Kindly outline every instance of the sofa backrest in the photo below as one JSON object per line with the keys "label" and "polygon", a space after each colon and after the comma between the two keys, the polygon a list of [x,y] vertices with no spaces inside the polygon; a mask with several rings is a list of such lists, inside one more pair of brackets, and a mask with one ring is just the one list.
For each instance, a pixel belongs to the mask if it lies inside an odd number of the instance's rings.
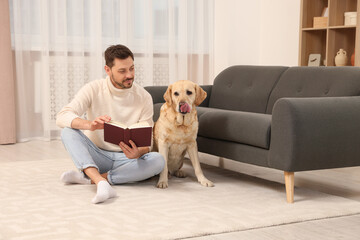
{"label": "sofa backrest", "polygon": [[271,114],[274,104],[278,99],[286,97],[326,97],[349,96],[356,96],[360,95],[360,67],[289,67],[282,75],[271,93],[266,111],[267,114]]}
{"label": "sofa backrest", "polygon": [[271,66],[233,66],[224,70],[215,78],[209,101],[209,107],[222,109],[243,111],[259,113],[265,113],[266,111],[267,104],[271,91],[282,74],[289,67]]}

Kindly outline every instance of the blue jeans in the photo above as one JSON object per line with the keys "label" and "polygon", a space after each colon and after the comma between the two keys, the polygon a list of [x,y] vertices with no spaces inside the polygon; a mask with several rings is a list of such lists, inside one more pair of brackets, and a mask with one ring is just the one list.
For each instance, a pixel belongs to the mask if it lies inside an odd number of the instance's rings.
{"label": "blue jeans", "polygon": [[110,184],[120,184],[124,183],[144,180],[158,174],[163,170],[165,163],[164,157],[156,152],[151,152],[144,155],[137,159],[128,159],[123,152],[115,152],[103,150],[99,148],[80,130],[69,128],[65,128],[62,130],[61,137],[62,141],[66,149],[70,154],[73,161],[77,168],[81,171],[89,167],[96,167],[100,173],[108,173],[107,178]]}

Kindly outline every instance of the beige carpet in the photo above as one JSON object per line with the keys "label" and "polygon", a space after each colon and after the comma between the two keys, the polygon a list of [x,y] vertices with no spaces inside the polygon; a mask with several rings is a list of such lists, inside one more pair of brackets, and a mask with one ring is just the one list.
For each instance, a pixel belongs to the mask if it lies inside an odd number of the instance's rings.
{"label": "beige carpet", "polygon": [[286,204],[283,185],[209,166],[203,166],[205,175],[217,185],[213,188],[206,188],[197,183],[194,177],[192,168],[186,163],[185,170],[190,176],[185,179],[170,178],[169,188],[164,190],[155,188],[157,178],[134,184],[128,184],[114,187],[118,193],[119,197],[103,204],[96,205],[92,204],[91,200],[95,193],[95,187],[88,185],[64,185],[58,180],[61,173],[74,167],[70,159],[55,159],[51,160],[5,163],[0,163],[0,239],[53,239],[173,239],[258,228],[263,227],[360,213],[360,202],[350,200],[300,188],[295,188],[295,204]]}

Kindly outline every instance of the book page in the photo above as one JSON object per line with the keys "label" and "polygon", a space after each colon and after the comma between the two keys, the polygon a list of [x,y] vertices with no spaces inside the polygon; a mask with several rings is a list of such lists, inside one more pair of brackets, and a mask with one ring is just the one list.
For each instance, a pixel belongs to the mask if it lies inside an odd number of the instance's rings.
{"label": "book page", "polygon": [[142,122],[136,123],[131,125],[130,127],[129,125],[129,129],[141,128],[146,127],[151,127],[148,122],[144,121]]}
{"label": "book page", "polygon": [[107,123],[109,124],[120,127],[124,129],[128,128],[127,127],[126,125],[119,122],[117,122],[112,120]]}

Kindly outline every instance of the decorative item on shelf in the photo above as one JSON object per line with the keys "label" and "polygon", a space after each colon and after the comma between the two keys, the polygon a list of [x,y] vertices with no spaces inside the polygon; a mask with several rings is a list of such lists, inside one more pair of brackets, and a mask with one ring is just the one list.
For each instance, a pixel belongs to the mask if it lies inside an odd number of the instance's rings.
{"label": "decorative item on shelf", "polygon": [[352,26],[356,25],[357,19],[357,12],[345,12],[344,15],[344,25],[347,26]]}
{"label": "decorative item on shelf", "polygon": [[348,60],[346,51],[344,49],[340,49],[337,53],[337,55],[335,57],[335,65],[338,66],[346,66]]}
{"label": "decorative item on shelf", "polygon": [[351,65],[354,66],[355,64],[355,48],[354,51],[351,57]]}
{"label": "decorative item on shelf", "polygon": [[309,57],[308,62],[308,66],[320,66],[321,62],[321,54],[310,54]]}
{"label": "decorative item on shelf", "polygon": [[313,28],[324,28],[328,26],[328,7],[325,7],[322,12],[321,17],[314,17],[313,20]]}
{"label": "decorative item on shelf", "polygon": [[324,7],[322,13],[322,15],[320,16],[324,17],[328,17],[329,15],[328,7]]}

